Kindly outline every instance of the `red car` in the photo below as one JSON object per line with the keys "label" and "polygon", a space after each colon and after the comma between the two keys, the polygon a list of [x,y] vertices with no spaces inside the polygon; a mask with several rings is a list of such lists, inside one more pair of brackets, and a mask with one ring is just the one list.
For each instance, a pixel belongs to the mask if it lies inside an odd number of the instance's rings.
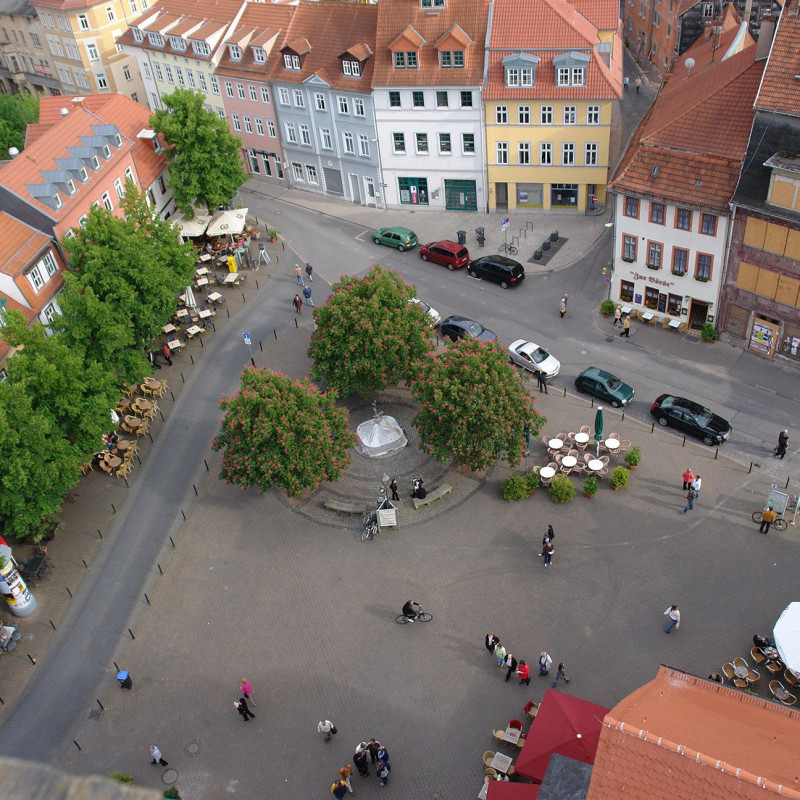
{"label": "red car", "polygon": [[442,265],[447,266],[449,270],[465,267],[470,261],[469,253],[466,247],[455,242],[447,240],[433,242],[425,245],[420,248],[420,257],[425,261],[430,261]]}

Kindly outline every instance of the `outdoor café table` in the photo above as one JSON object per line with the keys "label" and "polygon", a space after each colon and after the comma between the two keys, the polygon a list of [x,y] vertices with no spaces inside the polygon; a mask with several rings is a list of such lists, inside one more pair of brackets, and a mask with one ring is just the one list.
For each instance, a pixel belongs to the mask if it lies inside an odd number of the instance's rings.
{"label": "outdoor caf\u00e9 table", "polygon": [[502,754],[497,753],[492,761],[490,766],[500,772],[505,773],[509,769],[512,764],[512,758]]}
{"label": "outdoor caf\u00e9 table", "polygon": [[141,426],[142,420],[134,416],[126,415],[124,419],[129,428],[135,429]]}
{"label": "outdoor caf\u00e9 table", "polygon": [[505,732],[504,738],[503,740],[517,745],[521,735],[521,730],[513,727],[508,727]]}
{"label": "outdoor caf\u00e9 table", "polygon": [[564,443],[561,439],[554,438],[554,439],[549,440],[548,444],[548,448],[553,451],[557,451],[561,449]]}
{"label": "outdoor caf\u00e9 table", "polygon": [[224,284],[230,285],[236,283],[239,279],[238,272],[232,272],[227,275],[224,280]]}
{"label": "outdoor caf\u00e9 table", "polygon": [[176,315],[179,318],[183,318],[188,316],[188,310],[186,309],[181,309],[177,310]]}
{"label": "outdoor caf\u00e9 table", "polygon": [[151,389],[159,389],[161,386],[161,382],[155,379],[151,376],[147,376],[144,380],[146,386]]}
{"label": "outdoor caf\u00e9 table", "polygon": [[122,462],[120,458],[109,453],[106,453],[103,458],[106,465],[113,469],[121,465]]}
{"label": "outdoor caf\u00e9 table", "polygon": [[117,452],[124,454],[130,447],[132,443],[130,440],[121,439],[117,443],[116,448]]}
{"label": "outdoor caf\u00e9 table", "polygon": [[780,655],[776,647],[766,647],[762,649],[763,656],[770,660],[776,661],[780,659]]}
{"label": "outdoor caf\u00e9 table", "polygon": [[196,273],[197,277],[202,277],[208,274],[209,272],[208,268],[204,267],[203,267],[196,269]]}
{"label": "outdoor caf\u00e9 table", "polygon": [[567,456],[562,457],[561,464],[565,467],[569,469],[575,467],[577,463],[577,459],[573,456]]}
{"label": "outdoor caf\u00e9 table", "polygon": [[174,351],[179,349],[183,347],[183,343],[176,339],[177,340],[172,340],[168,342],[169,349]]}
{"label": "outdoor caf\u00e9 table", "polygon": [[210,310],[206,309],[205,310],[201,310],[198,315],[200,319],[204,319],[208,318],[212,316],[212,312]]}
{"label": "outdoor caf\u00e9 table", "polygon": [[221,299],[222,299],[222,295],[217,292],[213,292],[215,293],[210,294],[207,299],[211,302],[215,303]]}
{"label": "outdoor caf\u00e9 table", "polygon": [[673,319],[668,323],[668,327],[675,329],[679,327],[680,325],[680,320],[678,319]]}
{"label": "outdoor caf\u00e9 table", "polygon": [[620,446],[620,442],[616,439],[610,438],[605,440],[604,445],[610,450],[617,450]]}
{"label": "outdoor caf\u00e9 table", "polygon": [[207,262],[211,260],[212,256],[207,253],[203,253],[198,259],[202,262]]}
{"label": "outdoor caf\u00e9 table", "polygon": [[539,470],[540,477],[547,479],[554,477],[555,473],[555,469],[546,465]]}
{"label": "outdoor caf\u00e9 table", "polygon": [[153,401],[142,398],[137,398],[134,402],[131,407],[134,411],[138,412],[143,411],[148,411],[152,409],[154,405]]}
{"label": "outdoor caf\u00e9 table", "polygon": [[591,459],[586,465],[589,470],[594,472],[603,470],[604,463],[598,459]]}
{"label": "outdoor caf\u00e9 table", "polygon": [[625,305],[621,307],[621,313],[624,314],[630,314],[632,310],[632,307]]}
{"label": "outdoor caf\u00e9 table", "polygon": [[175,331],[176,330],[175,326],[171,323],[167,323],[169,324],[162,326],[162,330],[164,334],[168,334]]}
{"label": "outdoor caf\u00e9 table", "polygon": [[132,402],[130,398],[121,398],[117,406],[117,410],[123,411],[131,406]]}
{"label": "outdoor caf\u00e9 table", "polygon": [[590,438],[588,433],[579,432],[574,435],[574,441],[578,444],[587,444]]}
{"label": "outdoor caf\u00e9 table", "polygon": [[488,783],[489,782],[485,781],[478,795],[478,800],[486,800],[487,797]]}
{"label": "outdoor caf\u00e9 table", "polygon": [[190,326],[186,332],[187,336],[192,337],[203,333],[203,329],[195,325]]}
{"label": "outdoor caf\u00e9 table", "polygon": [[749,670],[746,666],[734,666],[734,672],[737,678],[746,678],[748,674]]}
{"label": "outdoor caf\u00e9 table", "polygon": [[654,318],[654,314],[651,312],[647,311],[642,314],[642,319],[649,322],[650,321]]}
{"label": "outdoor caf\u00e9 table", "polygon": [[209,282],[207,277],[201,277],[197,279],[196,283],[197,287],[207,286]]}

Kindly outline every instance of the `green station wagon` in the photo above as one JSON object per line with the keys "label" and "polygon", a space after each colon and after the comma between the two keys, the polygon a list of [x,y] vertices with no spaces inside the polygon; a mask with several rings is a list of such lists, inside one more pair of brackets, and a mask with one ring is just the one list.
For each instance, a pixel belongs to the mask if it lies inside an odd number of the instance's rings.
{"label": "green station wagon", "polygon": [[410,249],[417,245],[418,241],[417,235],[411,230],[403,227],[395,226],[397,227],[386,227],[375,230],[372,234],[372,239],[375,244],[382,244],[397,248],[400,251]]}

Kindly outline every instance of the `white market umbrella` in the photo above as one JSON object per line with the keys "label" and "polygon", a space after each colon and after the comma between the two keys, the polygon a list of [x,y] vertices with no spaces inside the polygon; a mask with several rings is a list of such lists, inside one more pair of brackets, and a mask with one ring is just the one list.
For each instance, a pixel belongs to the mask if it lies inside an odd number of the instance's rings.
{"label": "white market umbrella", "polygon": [[241,209],[228,210],[217,212],[210,221],[206,230],[206,235],[211,236],[232,235],[241,233],[245,227],[248,208],[239,208]]}
{"label": "white market umbrella", "polygon": [[791,670],[800,671],[800,602],[792,602],[785,609],[776,623],[773,630],[774,640],[782,660]]}
{"label": "white market umbrella", "polygon": [[190,220],[184,219],[182,215],[177,215],[169,219],[172,223],[179,231],[181,235],[192,238],[202,236],[206,231],[206,229],[211,220],[210,215],[196,215]]}
{"label": "white market umbrella", "polygon": [[188,286],[184,295],[185,301],[185,307],[188,309],[197,308],[197,303],[191,286]]}

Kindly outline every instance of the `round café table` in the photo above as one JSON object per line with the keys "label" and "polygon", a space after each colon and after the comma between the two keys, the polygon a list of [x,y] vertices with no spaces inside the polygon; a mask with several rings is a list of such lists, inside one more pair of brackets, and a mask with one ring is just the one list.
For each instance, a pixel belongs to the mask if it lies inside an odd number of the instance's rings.
{"label": "round caf\u00e9 table", "polygon": [[559,451],[563,446],[564,442],[561,439],[555,438],[548,441],[548,448],[553,451]]}
{"label": "round caf\u00e9 table", "polygon": [[131,407],[133,411],[139,412],[143,412],[151,410],[155,402],[141,398],[137,398],[134,402]]}
{"label": "round caf\u00e9 table", "polygon": [[118,457],[110,454],[106,454],[103,459],[106,465],[113,469],[119,467],[123,461]]}
{"label": "round caf\u00e9 table", "polygon": [[573,456],[568,456],[564,456],[561,460],[561,464],[565,467],[570,469],[576,466],[578,460]]}
{"label": "round caf\u00e9 table", "polygon": [[128,450],[133,443],[129,440],[122,439],[117,442],[116,449],[119,453],[123,454]]}
{"label": "round caf\u00e9 table", "polygon": [[117,406],[117,410],[123,411],[131,406],[132,402],[131,399],[126,397],[121,399],[120,400]]}
{"label": "round caf\u00e9 table", "polygon": [[615,450],[619,449],[620,445],[619,439],[611,438],[607,438],[604,443],[606,447],[610,450]]}
{"label": "round caf\u00e9 table", "polygon": [[139,418],[128,415],[124,418],[126,423],[129,427],[134,429],[140,427],[142,424],[143,420]]}
{"label": "round caf\u00e9 table", "polygon": [[574,435],[574,441],[578,444],[587,444],[590,438],[588,433],[579,432]]}
{"label": "round caf\u00e9 table", "polygon": [[598,459],[593,459],[588,461],[586,466],[590,471],[594,472],[601,471],[604,466],[603,462]]}
{"label": "round caf\u00e9 table", "polygon": [[554,468],[547,466],[540,468],[539,472],[540,476],[545,479],[549,479],[555,476],[556,472]]}

